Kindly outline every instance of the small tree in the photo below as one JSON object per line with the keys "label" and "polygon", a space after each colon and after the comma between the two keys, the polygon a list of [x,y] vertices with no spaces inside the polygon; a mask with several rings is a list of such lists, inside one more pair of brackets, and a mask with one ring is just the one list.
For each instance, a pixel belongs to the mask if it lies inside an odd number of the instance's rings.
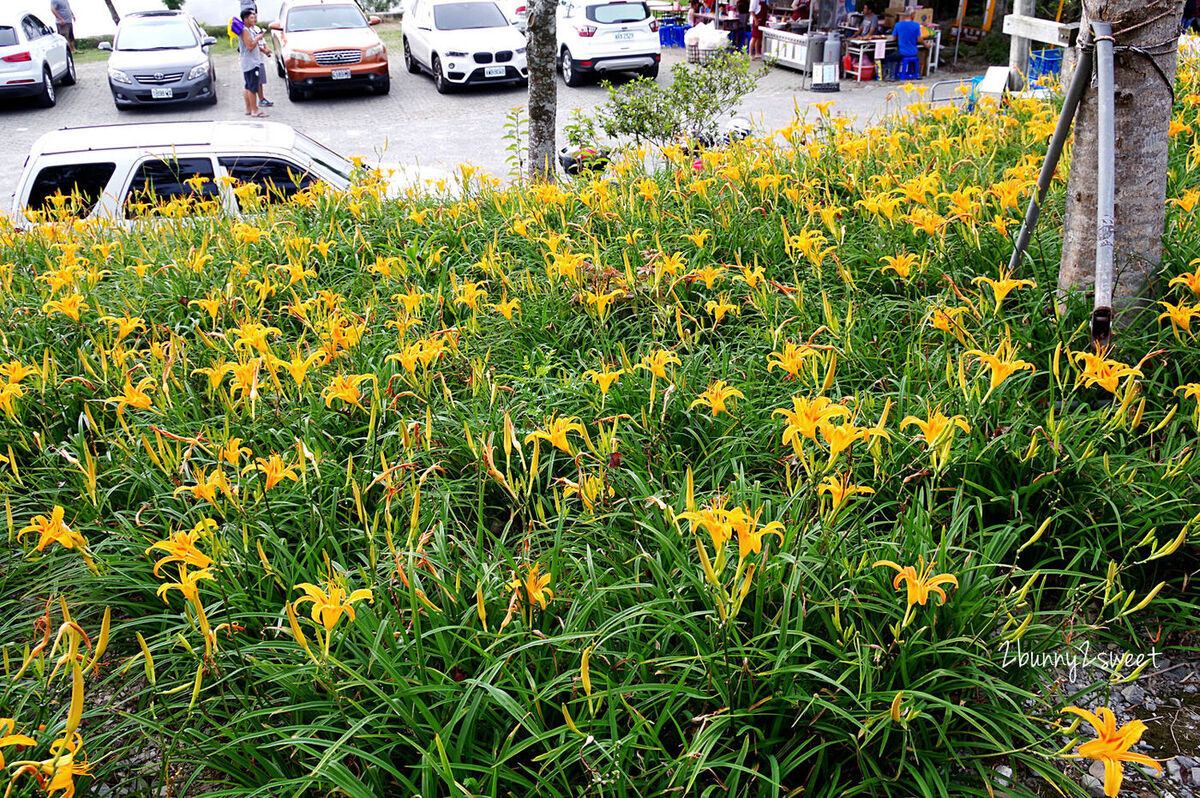
{"label": "small tree", "polygon": [[171,10],[180,10],[184,4],[184,0],[162,0],[164,6]]}
{"label": "small tree", "polygon": [[595,124],[611,137],[631,137],[638,143],[650,143],[660,147],[682,138],[707,142],[715,140],[719,132],[722,118],[732,115],[744,96],[752,90],[766,69],[752,70],[749,58],[737,51],[725,50],[717,53],[706,63],[697,65],[677,64],[671,69],[671,83],[665,87],[650,79],[637,79],[620,86],[608,85],[608,100],[596,111]]}

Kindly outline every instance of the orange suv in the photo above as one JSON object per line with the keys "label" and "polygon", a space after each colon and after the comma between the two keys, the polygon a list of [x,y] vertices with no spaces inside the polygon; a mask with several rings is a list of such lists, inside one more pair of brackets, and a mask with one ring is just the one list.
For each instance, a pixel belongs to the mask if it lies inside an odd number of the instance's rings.
{"label": "orange suv", "polygon": [[280,77],[285,78],[289,100],[300,101],[317,89],[366,88],[385,95],[391,89],[386,47],[372,28],[381,21],[377,16],[367,18],[353,0],[285,0],[278,19],[270,24],[274,45],[274,56]]}

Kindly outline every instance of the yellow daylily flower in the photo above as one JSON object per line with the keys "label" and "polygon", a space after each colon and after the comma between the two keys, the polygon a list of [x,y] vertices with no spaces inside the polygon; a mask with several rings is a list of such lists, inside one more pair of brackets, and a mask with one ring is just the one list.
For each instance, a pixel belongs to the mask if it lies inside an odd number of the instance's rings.
{"label": "yellow daylily flower", "polygon": [[788,374],[789,378],[796,379],[807,360],[812,357],[820,356],[820,350],[807,344],[799,345],[792,342],[786,342],[782,352],[774,351],[769,354],[767,369],[768,373],[779,367]]}
{"label": "yellow daylily flower", "polygon": [[373,601],[372,590],[364,588],[348,593],[342,584],[331,578],[323,581],[324,588],[310,583],[299,583],[295,589],[304,591],[305,595],[298,598],[293,602],[293,607],[298,611],[300,605],[305,602],[312,602],[311,613],[313,621],[321,626],[327,634],[333,630],[344,614],[351,621],[355,620],[354,604],[362,600]]}
{"label": "yellow daylily flower", "polygon": [[199,550],[196,544],[202,534],[211,529],[215,529],[216,521],[206,518],[199,522],[188,532],[178,531],[165,539],[156,542],[144,551],[147,555],[156,550],[164,551],[168,555],[156,563],[153,570],[155,576],[159,576],[161,567],[170,563],[178,563],[202,570],[209,568],[212,564],[212,559]]}
{"label": "yellow daylily flower", "polygon": [[18,540],[31,531],[40,535],[35,551],[42,552],[49,543],[57,543],[68,549],[77,549],[84,550],[86,546],[86,541],[80,533],[64,523],[65,509],[61,506],[55,505],[49,517],[42,515],[34,516],[28,525],[18,531],[17,536]]}
{"label": "yellow daylily flower", "polygon": [[1006,336],[998,345],[994,354],[975,349],[970,350],[965,354],[977,357],[981,365],[989,369],[991,373],[988,395],[1015,372],[1021,370],[1035,370],[1033,364],[1015,357],[1015,348]]}
{"label": "yellow daylily flower", "polygon": [[908,607],[910,611],[914,605],[925,606],[931,594],[939,596],[939,604],[945,604],[947,596],[941,585],[948,584],[958,587],[958,580],[950,573],[938,574],[933,573],[937,561],[931,561],[926,565],[922,555],[917,566],[901,566],[891,560],[880,560],[873,563],[872,568],[884,566],[894,569],[897,573],[893,580],[893,589],[900,589],[901,585],[906,586]]}
{"label": "yellow daylily flower", "polygon": [[517,594],[514,598],[521,597],[522,590],[524,594],[523,599],[529,607],[536,603],[544,611],[549,601],[553,600],[554,593],[548,586],[551,580],[551,574],[539,575],[540,563],[536,563],[529,568],[523,579],[517,578],[511,581],[507,587]]}
{"label": "yellow daylily flower", "polygon": [[265,478],[265,485],[264,490],[269,490],[284,479],[289,479],[294,482],[300,481],[296,470],[298,466],[294,464],[287,465],[279,454],[273,454],[266,458],[257,458],[254,464],[250,465],[243,469],[243,474],[256,470],[263,473]]}
{"label": "yellow daylily flower", "polygon": [[586,438],[586,431],[578,417],[572,416],[569,417],[552,417],[548,419],[544,430],[538,430],[526,436],[525,440],[526,444],[538,439],[544,440],[567,454],[574,455],[567,438],[567,433],[574,432]]}
{"label": "yellow daylily flower", "polygon": [[729,413],[725,402],[731,398],[746,398],[740,391],[726,384],[724,380],[717,380],[689,406],[689,410],[701,405],[710,408],[713,418],[722,412]]}
{"label": "yellow daylily flower", "polygon": [[1103,763],[1105,772],[1104,787],[1107,798],[1117,798],[1124,776],[1122,762],[1132,762],[1153,768],[1161,773],[1162,769],[1159,763],[1150,757],[1130,750],[1140,739],[1147,728],[1143,721],[1134,719],[1117,728],[1114,712],[1104,706],[1095,713],[1074,706],[1064,707],[1063,712],[1077,715],[1090,723],[1096,731],[1097,738],[1080,745],[1074,757],[1089,758]]}
{"label": "yellow daylily flower", "polygon": [[835,516],[843,503],[849,498],[855,495],[867,495],[875,493],[874,489],[865,486],[850,484],[850,473],[829,475],[823,482],[818,485],[818,495],[829,495],[831,504],[829,510],[831,515]]}
{"label": "yellow daylily flower", "polygon": [[337,375],[323,391],[326,408],[330,407],[334,399],[338,399],[350,405],[362,408],[360,391],[358,385],[364,381],[373,378],[368,374],[353,374],[349,375]]}
{"label": "yellow daylily flower", "polygon": [[610,389],[612,385],[618,381],[620,377],[626,373],[624,369],[618,369],[614,370],[607,364],[603,364],[601,371],[589,370],[584,372],[582,376],[586,379],[591,379],[599,388],[602,395],[606,395]]}
{"label": "yellow daylily flower", "polygon": [[1122,379],[1126,377],[1139,377],[1144,376],[1140,370],[1118,361],[1108,358],[1107,349],[1099,353],[1081,352],[1073,353],[1072,358],[1083,363],[1083,369],[1077,379],[1077,384],[1082,384],[1087,387],[1098,386],[1111,393],[1115,394]]}
{"label": "yellow daylily flower", "polygon": [[643,357],[642,360],[634,367],[650,371],[656,378],[667,379],[666,366],[670,364],[680,365],[681,363],[678,357],[671,351],[664,349],[660,349]]}
{"label": "yellow daylily flower", "polygon": [[973,278],[972,282],[977,285],[986,284],[991,288],[995,301],[995,309],[998,313],[1005,298],[1014,290],[1025,287],[1036,287],[1036,283],[1032,280],[1012,278],[1007,270],[1002,270],[998,279],[982,276]]}

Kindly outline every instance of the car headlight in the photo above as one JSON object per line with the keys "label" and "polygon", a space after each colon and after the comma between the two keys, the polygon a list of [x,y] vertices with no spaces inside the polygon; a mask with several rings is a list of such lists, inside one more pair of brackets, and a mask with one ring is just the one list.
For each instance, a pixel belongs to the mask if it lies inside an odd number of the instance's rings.
{"label": "car headlight", "polygon": [[108,72],[109,78],[114,82],[125,84],[132,84],[132,81],[128,75],[123,71],[115,69],[109,69]]}
{"label": "car headlight", "polygon": [[287,54],[287,59],[299,63],[313,63],[314,59],[311,53],[295,50],[294,50]]}
{"label": "car headlight", "polygon": [[368,61],[377,58],[385,53],[387,48],[381,43],[366,49],[364,53],[364,60]]}
{"label": "car headlight", "polygon": [[517,48],[515,52],[519,55],[524,55],[526,52],[527,47],[519,47],[521,48]]}
{"label": "car headlight", "polygon": [[209,73],[209,67],[207,63],[203,63],[193,67],[188,74],[188,80],[195,80],[201,78]]}
{"label": "car headlight", "polygon": [[449,57],[458,57],[462,58],[468,55],[466,52],[458,51],[447,51],[446,54]]}

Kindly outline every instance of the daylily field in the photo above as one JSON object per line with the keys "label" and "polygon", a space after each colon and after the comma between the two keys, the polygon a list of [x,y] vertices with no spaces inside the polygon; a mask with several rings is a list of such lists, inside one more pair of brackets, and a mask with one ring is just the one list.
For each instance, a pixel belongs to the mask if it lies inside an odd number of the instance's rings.
{"label": "daylily field", "polygon": [[[30,230],[0,226],[0,484],[8,542],[0,569],[0,762],[8,795],[893,795],[1082,794],[1080,775],[1101,760],[1110,796],[1178,752],[1150,716],[1118,727],[1107,710],[1110,694],[1145,673],[1138,654],[1195,655],[1198,599],[1200,326],[1200,71],[1192,62],[1180,68],[1171,151],[1165,254],[1145,323],[1119,331],[1111,352],[1090,351],[1082,298],[1054,304],[1064,187],[1058,182],[1027,261],[1015,275],[1002,272],[1057,114],[1056,104],[1029,100],[969,112],[917,103],[885,127],[862,132],[829,116],[694,158],[677,150],[652,174],[634,153],[597,179],[549,186],[503,185],[468,168],[429,195],[383,201],[383,178],[365,171],[349,193],[307,189],[283,203],[234,186],[251,211],[237,221],[176,203],[134,230],[46,218]],[[1130,654],[1105,680],[1072,689],[1055,669],[1005,661],[1007,652],[1063,653],[1086,642]]]}

